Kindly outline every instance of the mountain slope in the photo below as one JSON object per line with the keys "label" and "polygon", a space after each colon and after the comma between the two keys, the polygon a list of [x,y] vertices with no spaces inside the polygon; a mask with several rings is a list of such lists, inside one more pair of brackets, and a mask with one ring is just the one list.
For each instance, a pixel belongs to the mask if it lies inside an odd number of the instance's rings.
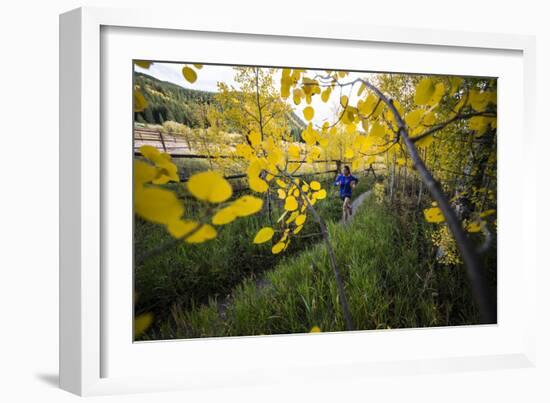
{"label": "mountain slope", "polygon": [[[141,91],[148,103],[148,108],[141,112],[135,114],[135,120],[139,122],[153,124],[161,124],[165,121],[170,120],[182,123],[192,128],[196,128],[200,126],[201,118],[201,106],[205,104],[216,104],[215,93],[185,88],[175,84],[157,79],[151,76],[141,73],[135,72],[134,81],[134,85],[139,87]],[[288,123],[295,138],[299,138],[301,131],[307,126],[294,112],[290,112],[287,117]]]}

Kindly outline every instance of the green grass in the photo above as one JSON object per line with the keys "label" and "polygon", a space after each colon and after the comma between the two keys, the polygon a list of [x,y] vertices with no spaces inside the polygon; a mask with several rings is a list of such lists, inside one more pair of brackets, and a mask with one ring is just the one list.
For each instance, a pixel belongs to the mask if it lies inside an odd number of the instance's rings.
{"label": "green grass", "polygon": [[[414,220],[403,226],[403,221],[385,207],[376,204],[371,197],[359,211],[351,224],[345,227],[331,220],[329,227],[331,238],[344,279],[347,297],[356,329],[401,328],[473,324],[479,319],[462,269],[437,267],[433,262],[433,253],[425,239],[421,220]],[[188,309],[176,306],[172,309],[172,318],[166,322],[155,336],[162,339],[294,333],[308,332],[313,326],[319,326],[324,331],[340,331],[345,329],[332,272],[328,264],[326,251],[321,242],[305,246],[300,253],[287,255],[272,270],[265,272],[265,279],[259,285],[257,280],[248,278],[235,288],[223,304],[211,298],[207,304]]]}

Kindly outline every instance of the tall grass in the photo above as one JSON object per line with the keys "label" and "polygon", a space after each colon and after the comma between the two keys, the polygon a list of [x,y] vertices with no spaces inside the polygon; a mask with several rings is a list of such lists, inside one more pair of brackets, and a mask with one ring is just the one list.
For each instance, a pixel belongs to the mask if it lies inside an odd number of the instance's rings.
{"label": "tall grass", "polygon": [[[370,329],[439,326],[477,323],[479,319],[463,271],[458,268],[436,267],[424,238],[421,219],[404,226],[391,211],[377,204],[370,198],[357,214],[352,222],[344,226],[331,221],[329,228],[337,259],[343,273],[347,295],[354,324],[357,329]],[[158,336],[162,338],[180,338],[295,333],[307,332],[314,326],[319,326],[322,331],[341,331],[345,329],[344,319],[339,306],[336,287],[324,247],[319,243],[308,246],[297,255],[285,257],[273,270],[266,272],[264,281],[259,284],[256,280],[247,279],[235,289],[224,305],[211,299],[207,305],[187,310],[174,306],[171,320]]]}

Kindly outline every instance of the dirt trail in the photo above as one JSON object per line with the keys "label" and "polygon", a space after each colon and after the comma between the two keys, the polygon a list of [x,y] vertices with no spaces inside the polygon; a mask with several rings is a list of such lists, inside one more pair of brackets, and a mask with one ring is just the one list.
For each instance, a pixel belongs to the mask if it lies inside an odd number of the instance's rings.
{"label": "dirt trail", "polygon": [[369,190],[362,193],[358,196],[352,201],[352,214],[350,218],[345,222],[344,223],[342,219],[339,223],[345,224],[349,223],[352,220],[356,213],[358,209],[363,203],[366,199],[371,193],[373,191]]}

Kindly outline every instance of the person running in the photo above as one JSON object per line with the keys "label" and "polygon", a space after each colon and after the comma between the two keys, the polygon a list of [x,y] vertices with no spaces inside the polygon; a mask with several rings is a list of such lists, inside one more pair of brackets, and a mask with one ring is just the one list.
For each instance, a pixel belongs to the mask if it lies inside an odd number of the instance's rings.
{"label": "person running", "polygon": [[357,184],[358,180],[356,177],[351,174],[350,166],[345,165],[342,169],[342,171],[337,177],[334,184],[336,186],[340,186],[340,197],[343,202],[343,220],[345,221],[351,217],[352,213],[352,206],[351,201],[352,195],[352,191]]}

